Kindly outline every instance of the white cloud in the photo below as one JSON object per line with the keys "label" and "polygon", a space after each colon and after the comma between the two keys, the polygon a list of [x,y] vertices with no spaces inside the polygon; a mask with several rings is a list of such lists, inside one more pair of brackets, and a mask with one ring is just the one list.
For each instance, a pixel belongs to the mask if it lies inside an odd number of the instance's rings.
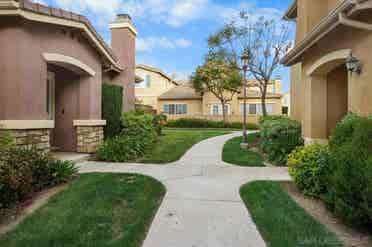
{"label": "white cloud", "polygon": [[177,39],[173,41],[166,37],[162,36],[163,37],[153,37],[139,38],[137,39],[136,48],[139,52],[151,51],[156,48],[168,49],[181,48],[185,48],[191,46],[192,42],[188,40],[183,38]]}
{"label": "white cloud", "polygon": [[281,17],[281,11],[274,8],[258,8],[252,4],[246,1],[237,2],[233,7],[229,7],[219,4],[218,4],[211,0],[144,0],[129,0],[124,2],[121,10],[130,14],[135,17],[143,19],[147,21],[158,23],[160,22],[175,27],[179,27],[196,20],[211,20],[224,22],[236,19],[239,15],[240,10],[250,10],[252,17],[257,18],[260,16],[264,16],[270,19],[276,19]]}
{"label": "white cloud", "polygon": [[192,42],[186,39],[182,38],[178,39],[175,42],[176,45],[180,47],[184,48],[188,47],[192,45]]}
{"label": "white cloud", "polygon": [[32,2],[41,4],[46,5],[46,2],[43,0],[32,0]]}
{"label": "white cloud", "polygon": [[[271,18],[275,18],[280,16],[281,12],[274,8],[258,8],[245,0],[237,1],[232,8],[219,4],[212,0],[124,0],[52,0],[59,6],[79,13],[90,12],[97,15],[100,23],[106,23],[114,19],[116,13],[128,13],[135,18],[154,23],[163,23],[173,27],[179,27],[193,21],[202,20],[211,20],[224,22],[235,19],[239,15],[239,11],[243,9],[250,10],[253,16],[265,16]],[[46,0],[34,0],[41,2]]]}
{"label": "white cloud", "polygon": [[54,0],[57,5],[63,8],[65,8],[69,10],[77,12],[82,13],[89,11],[95,14],[99,14],[99,18],[103,18],[106,21],[112,20],[117,13],[120,12],[120,6],[122,6],[123,2],[123,0]]}

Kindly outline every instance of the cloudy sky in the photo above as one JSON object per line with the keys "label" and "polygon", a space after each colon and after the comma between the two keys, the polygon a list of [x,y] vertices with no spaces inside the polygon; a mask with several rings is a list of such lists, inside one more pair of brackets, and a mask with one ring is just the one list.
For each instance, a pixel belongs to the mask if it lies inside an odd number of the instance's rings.
{"label": "cloudy sky", "polygon": [[[70,10],[87,16],[107,42],[110,43],[110,33],[108,29],[108,23],[115,19],[116,13],[129,13],[139,33],[137,41],[137,63],[142,63],[157,67],[180,79],[186,79],[201,62],[206,51],[206,40],[208,36],[223,26],[223,24],[231,20],[243,9],[258,16],[275,17],[280,17],[293,0],[171,0],[33,0],[41,3]],[[284,79],[284,92],[289,89],[289,70],[283,67],[278,73]]]}

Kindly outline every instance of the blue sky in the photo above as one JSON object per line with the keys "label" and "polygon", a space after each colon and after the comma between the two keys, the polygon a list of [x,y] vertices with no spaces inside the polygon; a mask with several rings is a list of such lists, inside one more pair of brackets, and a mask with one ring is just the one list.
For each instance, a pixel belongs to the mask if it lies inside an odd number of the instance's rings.
{"label": "blue sky", "polygon": [[[208,36],[223,26],[223,24],[231,20],[243,9],[257,16],[280,17],[293,0],[245,0],[240,1],[230,0],[33,0],[45,4],[70,10],[87,16],[106,41],[110,44],[110,33],[107,24],[114,19],[117,13],[128,13],[132,16],[134,24],[138,31],[136,58],[138,63],[142,63],[157,67],[180,79],[184,79],[191,74],[198,65],[202,63],[203,57],[207,50],[206,40]],[[289,69],[281,68],[277,74],[282,76],[284,83],[283,87],[286,92],[289,88]]]}

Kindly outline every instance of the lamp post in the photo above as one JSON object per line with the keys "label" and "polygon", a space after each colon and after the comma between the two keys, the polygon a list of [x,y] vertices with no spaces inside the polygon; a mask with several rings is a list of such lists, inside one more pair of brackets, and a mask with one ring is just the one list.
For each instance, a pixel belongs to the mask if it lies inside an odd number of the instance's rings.
{"label": "lamp post", "polygon": [[247,88],[247,79],[246,79],[248,68],[248,64],[251,57],[249,52],[250,51],[246,50],[241,57],[242,66],[243,72],[243,87],[244,93],[243,98],[244,96],[243,107],[243,116],[244,120],[243,131],[243,141],[240,146],[242,147],[240,148],[246,148],[248,147],[247,132]]}

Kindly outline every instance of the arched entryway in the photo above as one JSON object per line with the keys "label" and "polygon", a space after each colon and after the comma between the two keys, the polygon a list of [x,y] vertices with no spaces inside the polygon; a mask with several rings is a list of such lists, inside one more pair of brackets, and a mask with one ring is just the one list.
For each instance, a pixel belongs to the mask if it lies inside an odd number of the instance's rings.
{"label": "arched entryway", "polygon": [[347,113],[348,109],[348,73],[345,65],[341,65],[330,71],[327,75],[327,135],[330,136],[332,131],[336,126],[338,122],[344,118]]}
{"label": "arched entryway", "polygon": [[347,114],[348,108],[348,96],[349,74],[345,65],[346,59],[351,53],[351,51],[347,49],[329,53],[318,60],[308,69],[307,74],[308,80],[306,81],[307,85],[307,95],[306,109],[304,121],[304,135],[305,139],[308,143],[317,142],[326,142],[338,122]]}
{"label": "arched entryway", "polygon": [[71,152],[77,152],[77,134],[73,122],[77,119],[82,119],[83,114],[83,110],[89,102],[90,99],[83,90],[84,83],[89,83],[89,78],[94,77],[95,75],[95,71],[85,64],[75,58],[58,54],[44,53],[43,56],[47,64],[48,77],[47,82],[47,95],[46,99],[47,103],[47,111],[50,120],[54,120],[55,126],[51,131],[50,138],[51,148],[56,151]]}

